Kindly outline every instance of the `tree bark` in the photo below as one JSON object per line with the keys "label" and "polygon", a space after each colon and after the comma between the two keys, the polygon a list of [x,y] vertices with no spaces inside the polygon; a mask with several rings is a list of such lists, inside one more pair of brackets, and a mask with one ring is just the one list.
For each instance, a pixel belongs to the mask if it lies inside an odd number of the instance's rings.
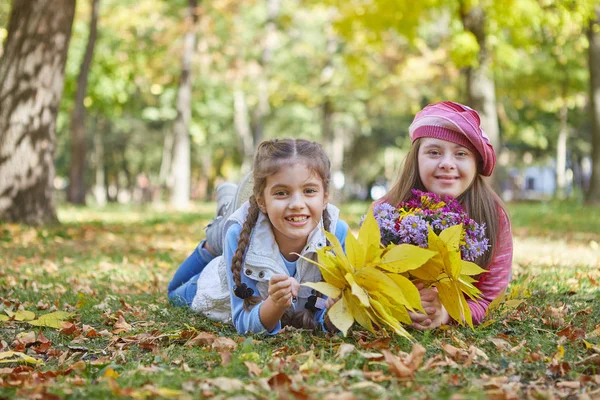
{"label": "tree bark", "polygon": [[64,70],[70,38],[75,9],[75,0],[31,0],[13,2],[4,52],[0,67],[0,219],[34,225],[58,222],[53,197],[54,162],[56,118],[64,84]]}
{"label": "tree bark", "polygon": [[99,206],[105,206],[107,201],[107,189],[105,183],[104,149],[103,141],[100,132],[96,131],[94,134],[94,156],[95,178],[95,184],[93,192],[96,202]]}
{"label": "tree bark", "polygon": [[[463,2],[461,0],[461,17],[464,28],[475,36],[480,48],[478,56],[478,66],[466,68],[466,82],[469,105],[477,111],[478,111],[481,117],[481,125],[495,149],[498,153],[500,146],[498,115],[496,106],[495,87],[491,65],[491,58],[487,47],[485,27],[485,14],[481,6],[476,6],[466,10]],[[497,186],[493,176],[491,176],[491,183],[495,186]]]}
{"label": "tree bark", "polygon": [[191,172],[190,149],[190,139],[189,130],[191,114],[192,76],[191,63],[196,43],[196,28],[198,20],[198,0],[188,0],[188,15],[186,19],[187,28],[184,38],[184,45],[182,61],[182,69],[176,103],[177,113],[174,129],[174,150],[172,174],[173,178],[173,186],[171,194],[171,205],[177,209],[183,209],[188,206],[190,197]]}
{"label": "tree bark", "polygon": [[590,21],[588,32],[589,47],[588,51],[589,59],[590,83],[590,108],[592,144],[592,151],[591,155],[592,161],[592,173],[589,188],[586,194],[586,204],[600,204],[600,33],[597,32],[600,21],[600,7],[596,7],[595,14],[596,18]]}
{"label": "tree bark", "polygon": [[241,77],[242,72],[238,70],[234,90],[234,125],[240,139],[238,143],[238,147],[243,157],[243,163],[241,169],[242,174],[244,175],[252,169],[253,158],[255,145],[249,122],[248,114],[248,110],[245,93],[242,86],[243,79]]}
{"label": "tree bark", "polygon": [[97,28],[99,4],[99,0],[91,0],[90,30],[87,45],[78,76],[75,103],[71,119],[71,162],[69,168],[69,186],[67,196],[68,201],[75,204],[85,204],[86,188],[84,180],[84,175],[86,167],[86,147],[85,122],[86,112],[84,102],[87,91],[88,79],[90,69],[97,37]]}
{"label": "tree bark", "polygon": [[568,109],[566,101],[566,95],[563,98],[563,104],[560,113],[560,129],[557,144],[557,151],[556,155],[557,159],[556,166],[556,179],[557,177],[556,196],[559,199],[564,199],[566,196],[566,188],[567,184],[566,179],[567,144],[568,138]]}
{"label": "tree bark", "polygon": [[279,0],[267,0],[267,13],[268,15],[265,27],[265,35],[263,41],[263,49],[260,61],[261,70],[257,84],[258,104],[254,113],[254,129],[253,134],[255,146],[263,141],[265,118],[270,113],[268,82],[268,71],[272,56],[274,46],[274,42],[277,29],[276,20],[280,10]]}

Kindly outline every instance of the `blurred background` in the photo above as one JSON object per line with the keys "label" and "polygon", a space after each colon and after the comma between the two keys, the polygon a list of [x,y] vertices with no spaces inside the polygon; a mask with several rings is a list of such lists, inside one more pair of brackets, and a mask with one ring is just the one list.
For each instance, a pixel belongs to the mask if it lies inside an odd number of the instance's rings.
{"label": "blurred background", "polygon": [[186,210],[192,201],[211,200],[216,186],[223,180],[239,180],[249,169],[255,147],[264,139],[278,137],[303,137],[323,143],[331,159],[336,202],[377,199],[392,185],[410,144],[408,127],[415,113],[428,103],[446,100],[459,101],[478,110],[499,158],[492,184],[506,201],[564,199],[575,204],[600,203],[600,0],[453,0],[449,1],[355,0],[214,0],[94,0],[0,1],[0,219],[36,224],[56,221],[56,205],[66,202],[101,206],[111,202],[161,205]]}

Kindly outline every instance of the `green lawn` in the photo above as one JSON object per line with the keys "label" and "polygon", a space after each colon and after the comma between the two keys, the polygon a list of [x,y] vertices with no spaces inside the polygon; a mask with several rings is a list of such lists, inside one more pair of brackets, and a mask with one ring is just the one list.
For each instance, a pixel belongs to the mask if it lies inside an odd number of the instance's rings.
{"label": "green lawn", "polygon": [[[199,204],[189,214],[123,205],[100,210],[63,207],[59,213],[61,227],[36,229],[15,225],[0,225],[0,314],[13,317],[0,323],[0,398],[191,398],[207,397],[331,399],[374,398],[550,398],[582,395],[591,398],[600,396],[600,209],[553,203],[509,204],[515,238],[514,274],[507,302],[495,309],[489,321],[474,330],[458,327],[425,332],[410,331],[426,352],[419,364],[419,346],[399,337],[374,336],[356,329],[346,336],[290,330],[272,338],[238,336],[232,327],[214,323],[183,309],[170,307],[164,290],[179,262],[187,256],[204,234],[203,229],[213,213],[214,203]],[[36,318],[54,311],[66,311],[71,315],[60,328],[39,328],[26,321],[33,317],[17,310],[33,311]],[[342,206],[342,216],[355,228],[368,205],[363,202]],[[32,357],[17,362],[9,350]]]}

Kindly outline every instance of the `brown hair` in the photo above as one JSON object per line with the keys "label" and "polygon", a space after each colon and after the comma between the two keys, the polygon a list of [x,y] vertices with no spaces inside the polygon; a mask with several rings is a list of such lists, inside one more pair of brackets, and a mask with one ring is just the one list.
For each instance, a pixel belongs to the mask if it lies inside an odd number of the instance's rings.
{"label": "brown hair", "polygon": [[[250,204],[247,217],[243,225],[235,254],[232,259],[231,270],[236,287],[242,287],[241,274],[246,250],[250,240],[251,233],[257,221],[260,212],[257,200],[262,197],[266,186],[267,178],[278,172],[281,168],[301,162],[321,178],[325,192],[329,192],[330,174],[330,162],[321,145],[317,143],[302,139],[275,139],[264,141],[258,146],[253,165],[253,193],[249,200]],[[288,324],[298,327],[315,328],[315,323],[310,310],[303,310],[292,314],[288,313],[282,319],[282,325]],[[263,299],[258,296],[244,297],[244,309],[249,310]],[[326,208],[323,212],[324,229],[329,230],[330,224],[330,218]],[[310,317],[306,313],[310,313]]]}
{"label": "brown hair", "polygon": [[[508,214],[501,200],[478,172],[471,184],[457,199],[462,205],[470,218],[480,224],[485,223],[490,247],[488,251],[476,260],[477,264],[484,268],[488,267],[492,260],[495,247],[498,241],[500,213]],[[418,163],[418,154],[422,139],[416,139],[405,159],[395,184],[382,200],[394,206],[402,202],[407,201],[413,196],[411,190],[415,189],[427,191],[420,178]]]}

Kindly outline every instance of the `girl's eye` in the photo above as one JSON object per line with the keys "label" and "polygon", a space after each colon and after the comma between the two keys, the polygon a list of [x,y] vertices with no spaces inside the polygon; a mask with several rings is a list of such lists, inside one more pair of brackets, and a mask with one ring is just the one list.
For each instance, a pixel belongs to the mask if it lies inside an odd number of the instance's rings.
{"label": "girl's eye", "polygon": [[286,192],[284,191],[278,191],[273,194],[276,196],[285,196],[286,194]]}
{"label": "girl's eye", "polygon": [[457,153],[457,156],[462,157],[464,157],[468,155],[468,153],[463,151],[461,151]]}
{"label": "girl's eye", "polygon": [[305,190],[305,193],[310,194],[318,193],[317,192],[317,190],[312,188],[309,188]]}
{"label": "girl's eye", "polygon": [[427,153],[434,156],[440,155],[439,154],[441,153],[437,150],[431,150]]}

